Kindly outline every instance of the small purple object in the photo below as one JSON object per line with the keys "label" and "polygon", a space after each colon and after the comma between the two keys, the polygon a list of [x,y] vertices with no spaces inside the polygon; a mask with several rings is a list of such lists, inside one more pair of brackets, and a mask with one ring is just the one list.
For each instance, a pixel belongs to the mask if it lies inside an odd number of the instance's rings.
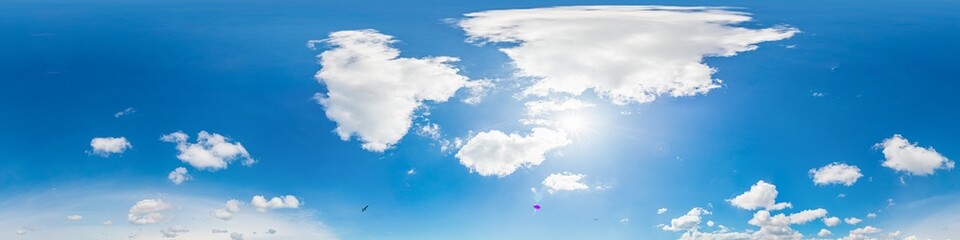
{"label": "small purple object", "polygon": [[538,204],[534,204],[533,207],[536,211],[539,211],[541,208],[542,207]]}

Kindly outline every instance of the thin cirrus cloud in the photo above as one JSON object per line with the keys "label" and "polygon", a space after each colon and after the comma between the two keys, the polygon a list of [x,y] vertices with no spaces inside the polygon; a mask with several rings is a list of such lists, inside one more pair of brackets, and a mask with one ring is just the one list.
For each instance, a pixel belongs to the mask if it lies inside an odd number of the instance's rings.
{"label": "thin cirrus cloud", "polygon": [[810,175],[816,185],[842,184],[846,186],[851,186],[863,175],[858,167],[841,163],[834,162],[823,167],[809,170]]}
{"label": "thin cirrus cloud", "polygon": [[181,131],[179,131],[162,136],[159,140],[174,143],[178,152],[177,158],[183,162],[188,164],[198,169],[204,170],[215,171],[227,168],[228,164],[240,159],[243,165],[249,166],[255,163],[255,161],[241,143],[233,141],[225,136],[215,133],[209,133],[205,131],[200,131],[197,136],[197,141],[193,143],[188,142],[189,136]]}
{"label": "thin cirrus cloud", "polygon": [[495,42],[516,43],[513,47],[499,49],[510,58],[517,69],[517,75],[537,79],[532,85],[524,90],[525,95],[543,96],[553,93],[579,95],[589,89],[617,104],[653,102],[659,95],[668,95],[676,97],[702,94],[720,86],[719,81],[711,78],[716,69],[703,64],[703,57],[727,57],[757,48],[756,43],[786,39],[797,33],[797,29],[786,27],[751,29],[735,26],[751,20],[748,14],[728,10],[724,8],[644,6],[574,6],[530,9],[485,11],[465,14],[465,18],[457,23],[473,42]]}
{"label": "thin cirrus cloud", "polygon": [[367,28],[367,30],[341,31],[331,33],[328,39],[309,41],[311,49],[316,43],[329,43],[332,48],[319,54],[321,68],[314,77],[325,86],[328,92],[316,94],[315,98],[324,108],[327,117],[337,123],[335,131],[339,137],[345,141],[355,137],[361,141],[364,149],[376,152],[382,152],[392,147],[407,133],[412,123],[415,110],[423,106],[426,101],[441,103],[447,101],[461,88],[475,86],[452,65],[459,58],[444,56],[420,58],[410,58],[400,57],[400,51],[390,45],[398,41],[391,36]]}
{"label": "thin cirrus cloud", "polygon": [[108,157],[112,154],[118,154],[122,153],[128,149],[132,148],[132,144],[124,137],[98,137],[92,139],[90,143],[91,149],[91,153],[95,155],[104,157]]}
{"label": "thin cirrus cloud", "polygon": [[935,170],[942,169],[948,170],[954,168],[955,163],[936,151],[934,148],[930,147],[925,148],[921,147],[916,143],[912,143],[900,134],[896,134],[891,137],[883,140],[882,142],[875,145],[877,148],[881,148],[885,159],[882,165],[898,172],[904,172],[911,175],[923,176],[928,175],[933,175]]}

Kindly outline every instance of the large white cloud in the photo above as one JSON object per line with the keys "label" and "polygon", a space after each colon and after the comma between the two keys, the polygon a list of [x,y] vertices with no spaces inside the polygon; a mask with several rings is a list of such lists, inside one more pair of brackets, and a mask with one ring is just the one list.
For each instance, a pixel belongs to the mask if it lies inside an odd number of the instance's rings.
{"label": "large white cloud", "polygon": [[809,173],[811,177],[816,185],[841,184],[848,186],[852,186],[863,175],[858,167],[841,163],[835,162],[819,168],[810,170]]}
{"label": "large white cloud", "polygon": [[362,142],[362,148],[372,151],[383,152],[397,142],[409,131],[414,111],[423,105],[424,101],[445,102],[455,94],[457,90],[468,85],[468,78],[459,74],[457,69],[449,64],[459,59],[445,56],[421,58],[407,58],[399,57],[400,51],[390,45],[397,41],[391,36],[380,33],[374,30],[332,32],[327,40],[311,41],[311,45],[320,42],[332,44],[332,49],[325,51],[319,55],[321,69],[314,77],[326,86],[327,93],[317,94],[315,98],[325,109],[327,117],[337,123],[336,133],[345,141],[355,136]]}
{"label": "large white cloud", "polygon": [[921,176],[934,174],[934,170],[941,169],[950,169],[954,168],[955,163],[939,153],[931,147],[926,148],[920,147],[915,143],[910,143],[909,140],[898,134],[896,134],[891,137],[884,140],[875,146],[882,148],[885,159],[883,166],[896,170],[898,172],[907,172],[908,174]]}
{"label": "large white cloud", "polygon": [[139,201],[129,209],[128,216],[128,221],[133,224],[140,225],[157,223],[163,220],[165,217],[161,212],[171,208],[172,205],[160,199],[144,199]]}
{"label": "large white cloud", "polygon": [[471,41],[516,43],[516,46],[500,49],[511,58],[518,71],[516,75],[538,79],[524,93],[541,96],[553,93],[564,93],[578,95],[590,89],[618,104],[653,102],[659,95],[686,96],[702,94],[720,86],[719,80],[712,79],[715,69],[702,63],[704,57],[728,57],[744,51],[755,50],[757,43],[785,39],[797,33],[796,29],[784,27],[750,29],[738,26],[750,20],[750,15],[721,8],[645,6],[574,6],[513,10],[498,10],[469,13],[458,24],[466,33]]}
{"label": "large white cloud", "polygon": [[177,158],[186,163],[198,169],[205,170],[215,171],[227,168],[228,164],[238,159],[242,159],[242,164],[246,166],[252,165],[255,161],[240,142],[233,142],[228,138],[220,134],[201,131],[198,134],[196,143],[188,143],[189,136],[181,131],[177,131],[160,137],[162,141],[176,143],[176,148],[179,152]]}
{"label": "large white cloud", "polygon": [[459,159],[461,164],[480,175],[504,177],[512,173],[521,167],[529,167],[541,164],[545,159],[545,154],[550,151],[564,146],[570,143],[566,133],[561,130],[555,130],[544,128],[534,128],[530,134],[525,136],[515,133],[508,134],[495,130],[479,133],[468,141],[455,155]]}
{"label": "large white cloud", "polygon": [[548,188],[548,192],[553,193],[560,191],[570,191],[585,190],[590,188],[586,185],[580,181],[587,175],[579,174],[575,174],[568,172],[558,173],[552,174],[547,177],[543,180],[542,184]]}
{"label": "large white cloud", "polygon": [[100,156],[107,157],[111,154],[119,154],[132,147],[131,143],[124,137],[98,137],[92,139],[90,143],[91,149],[92,147],[91,153]]}
{"label": "large white cloud", "polygon": [[750,210],[762,209],[771,210],[779,210],[792,207],[792,204],[788,202],[776,203],[776,197],[779,195],[775,185],[770,184],[760,180],[755,185],[751,186],[750,190],[731,199],[727,199],[732,205],[743,209]]}
{"label": "large white cloud", "polygon": [[268,201],[264,196],[260,195],[255,195],[252,199],[250,203],[257,211],[261,212],[265,212],[270,209],[274,209],[289,208],[294,209],[299,208],[301,204],[299,199],[292,195],[287,195],[281,198],[279,197],[273,197]]}

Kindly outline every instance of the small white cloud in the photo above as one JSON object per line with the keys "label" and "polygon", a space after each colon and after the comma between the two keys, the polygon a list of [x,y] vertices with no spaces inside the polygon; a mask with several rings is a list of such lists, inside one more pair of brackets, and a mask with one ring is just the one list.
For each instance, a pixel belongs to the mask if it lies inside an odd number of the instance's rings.
{"label": "small white cloud", "polygon": [[818,232],[817,236],[822,237],[824,237],[832,235],[832,232],[826,229],[822,229]]}
{"label": "small white cloud", "polygon": [[867,235],[869,235],[878,233],[882,231],[881,229],[875,227],[869,226],[865,226],[865,227],[854,229],[849,232],[849,235],[843,238],[845,240],[857,240],[878,239],[876,238],[872,238]]}
{"label": "small white cloud", "polygon": [[711,220],[710,220],[708,221],[707,221],[706,225],[709,227],[713,227],[715,224],[716,223]]}
{"label": "small white cloud", "polygon": [[265,212],[269,209],[275,209],[288,208],[295,209],[300,207],[300,202],[295,196],[291,195],[284,196],[283,198],[277,197],[273,197],[268,201],[264,196],[260,195],[255,195],[252,199],[250,203],[257,211],[261,212]]}
{"label": "small white cloud", "polygon": [[552,174],[543,180],[542,184],[548,188],[548,192],[552,194],[559,191],[569,191],[586,190],[590,188],[587,185],[580,182],[586,175],[580,174],[575,174],[568,172],[558,173]]}
{"label": "small white cloud", "polygon": [[668,209],[666,208],[659,208],[657,211],[658,216],[660,214],[662,214],[668,211]]}
{"label": "small white cloud", "polygon": [[804,210],[798,213],[790,214],[788,217],[791,224],[804,224],[811,221],[821,218],[827,215],[828,212],[825,209],[819,208],[818,209]]}
{"label": "small white cloud", "polygon": [[232,219],[237,212],[239,212],[241,202],[235,199],[230,199],[225,204],[225,208],[216,209],[211,212],[211,216],[226,221]]}
{"label": "small white cloud", "polygon": [[[447,101],[461,88],[468,86],[468,78],[459,74],[459,70],[450,64],[460,59],[446,56],[419,58],[407,58],[399,57],[400,51],[390,45],[397,41],[391,36],[383,34],[371,29],[352,31],[340,31],[331,33],[328,39],[316,41],[310,43],[328,43],[333,47],[319,55],[321,69],[314,77],[326,86],[327,93],[314,95],[317,102],[324,107],[327,117],[337,123],[335,131],[344,142],[356,136],[361,142],[364,149],[376,152],[383,152],[399,141],[408,131],[411,125],[415,110],[422,107],[427,100],[438,103]],[[471,89],[479,94],[487,83],[475,83]],[[478,102],[479,98],[470,101]]]}
{"label": "small white cloud", "polygon": [[905,172],[909,174],[921,176],[934,174],[934,170],[941,169],[950,169],[954,168],[955,163],[939,153],[932,147],[925,148],[919,147],[917,143],[910,143],[909,140],[899,134],[895,134],[890,138],[884,140],[875,146],[881,148],[885,158],[883,166],[896,170],[898,172]]}
{"label": "small white cloud", "polygon": [[877,214],[873,213],[868,213],[866,217],[869,218],[876,218],[877,216]]}
{"label": "small white cloud", "polygon": [[701,221],[701,215],[710,215],[710,212],[702,208],[693,208],[686,214],[677,218],[671,220],[670,225],[664,225],[660,228],[667,231],[680,231],[691,230],[696,229]]}
{"label": "small white cloud", "polygon": [[161,229],[160,231],[162,235],[163,238],[175,238],[181,233],[185,233],[190,231],[190,230],[182,226],[172,226],[165,229]]}
{"label": "small white cloud", "polygon": [[732,205],[743,209],[750,210],[764,209],[769,210],[779,210],[792,207],[792,204],[788,202],[776,203],[776,197],[779,195],[775,185],[770,184],[760,180],[755,185],[751,186],[750,190],[731,199],[727,199]]}
{"label": "small white cloud", "polygon": [[198,138],[196,143],[188,143],[189,136],[181,131],[172,133],[163,136],[159,139],[166,142],[176,143],[176,148],[179,152],[177,158],[183,162],[189,164],[197,169],[215,171],[227,168],[227,165],[235,160],[242,159],[242,164],[246,166],[252,165],[255,161],[240,142],[233,142],[228,138],[219,134],[202,131],[198,132]]}
{"label": "small white cloud", "polygon": [[115,118],[119,118],[136,112],[136,111],[134,108],[130,107],[128,108],[127,108],[122,111],[115,113],[114,116]]}
{"label": "small white cloud", "polygon": [[476,80],[467,82],[464,87],[468,90],[469,95],[461,100],[463,102],[471,105],[480,103],[483,97],[487,95],[489,91],[495,87],[495,84],[490,80],[483,79],[481,80]]}
{"label": "small white cloud", "polygon": [[860,219],[855,217],[851,217],[849,218],[845,218],[844,221],[845,222],[850,225],[855,225],[863,221]]}
{"label": "small white cloud", "polygon": [[482,176],[493,176],[504,177],[511,174],[519,168],[537,166],[545,160],[545,154],[552,150],[568,145],[570,141],[565,132],[543,128],[534,128],[529,135],[523,136],[516,133],[506,134],[500,131],[495,130],[479,133],[469,140],[455,155],[459,159],[461,164]]}
{"label": "small white cloud", "polygon": [[113,224],[111,220],[105,220],[107,221],[103,221],[102,224],[103,225],[111,225]]}
{"label": "small white cloud", "polygon": [[629,218],[623,218],[619,220],[620,225],[621,224],[625,224],[629,222]]}
{"label": "small white cloud", "polygon": [[408,175],[413,175],[417,173],[415,168],[413,168],[409,169],[406,173]]}
{"label": "small white cloud", "polygon": [[75,221],[81,220],[84,218],[80,215],[69,215],[66,217],[68,220]]}
{"label": "small white cloud", "polygon": [[808,172],[816,185],[841,184],[847,186],[851,186],[863,175],[858,167],[841,163],[834,162],[818,169],[812,169]]}
{"label": "small white cloud", "polygon": [[168,179],[176,185],[179,185],[188,180],[192,179],[192,178],[188,173],[187,169],[183,167],[179,167],[171,171],[168,175]]}
{"label": "small white cloud", "polygon": [[134,204],[129,210],[128,215],[128,221],[133,224],[137,225],[152,224],[162,221],[165,217],[161,212],[171,208],[172,206],[161,199],[144,199]]}
{"label": "small white cloud", "polygon": [[841,221],[841,219],[837,217],[827,217],[822,219],[825,225],[830,227],[837,226]]}
{"label": "small white cloud", "polygon": [[132,147],[131,143],[124,137],[98,137],[92,139],[90,143],[92,150],[92,154],[104,157],[108,157],[112,154],[119,154]]}
{"label": "small white cloud", "polygon": [[820,92],[813,92],[812,95],[814,97],[823,97],[827,95],[826,93]]}

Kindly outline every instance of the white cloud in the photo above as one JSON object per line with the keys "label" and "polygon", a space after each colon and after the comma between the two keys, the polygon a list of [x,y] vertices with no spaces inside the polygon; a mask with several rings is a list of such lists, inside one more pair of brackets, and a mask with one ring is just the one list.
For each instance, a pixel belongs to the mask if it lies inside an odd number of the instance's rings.
{"label": "white cloud", "polygon": [[408,175],[415,175],[417,173],[415,168],[413,168],[409,169],[406,173]]}
{"label": "white cloud", "polygon": [[269,209],[275,209],[288,208],[295,209],[300,207],[300,202],[295,196],[291,195],[287,195],[282,198],[278,197],[273,197],[268,201],[264,196],[260,195],[255,195],[252,199],[250,203],[257,211],[261,212],[265,212]]}
{"label": "white cloud", "polygon": [[506,134],[497,130],[479,133],[469,140],[455,155],[459,159],[461,164],[482,176],[494,176],[503,177],[511,174],[519,168],[537,166],[545,160],[545,154],[550,151],[564,146],[570,143],[565,132],[543,128],[534,128],[529,135],[523,136],[516,133]]}
{"label": "white cloud", "polygon": [[564,172],[560,173],[551,174],[543,180],[542,184],[547,187],[549,193],[554,193],[558,191],[569,191],[586,190],[590,188],[586,184],[579,182],[586,176],[582,174],[575,174],[568,172]]}
{"label": "white cloud", "polygon": [[791,218],[783,214],[771,215],[767,210],[761,210],[756,212],[753,217],[748,223],[760,227],[760,229],[753,233],[754,239],[795,239],[799,240],[803,235],[788,226],[794,221]]}
{"label": "white cloud", "polygon": [[172,226],[165,229],[161,229],[160,231],[162,235],[162,237],[167,238],[176,238],[179,234],[189,232],[190,230],[182,226]]}
{"label": "white cloud", "polygon": [[845,222],[848,224],[853,225],[855,225],[863,221],[861,219],[854,217],[850,217],[852,218],[845,218],[844,221]]}
{"label": "white cloud", "polygon": [[702,94],[720,86],[719,81],[710,77],[716,70],[702,63],[703,57],[728,57],[744,51],[755,50],[757,43],[788,38],[797,33],[796,29],[782,27],[761,29],[749,29],[735,26],[751,20],[750,15],[721,8],[645,6],[574,6],[515,10],[498,10],[470,13],[457,24],[465,30],[471,41],[517,43],[514,47],[499,49],[512,59],[518,71],[517,76],[537,78],[536,83],[524,90],[525,94],[542,96],[552,93],[566,93],[576,95],[590,89],[618,104],[651,102],[660,95],[687,96]]}
{"label": "white cloud", "polygon": [[483,79],[481,80],[468,81],[464,87],[468,90],[469,95],[461,100],[463,102],[469,104],[476,104],[480,103],[483,97],[487,95],[490,90],[495,87],[495,84],[490,80]]}
{"label": "white cloud", "polygon": [[662,225],[661,229],[668,231],[676,231],[693,230],[698,228],[702,215],[710,215],[710,212],[702,208],[693,208],[686,214],[677,218],[671,220],[670,225]]}
{"label": "white cloud", "polygon": [[866,217],[869,218],[876,218],[877,216],[877,214],[873,213],[868,213]]}
{"label": "white cloud", "polygon": [[788,202],[776,203],[776,197],[779,195],[775,185],[770,184],[760,180],[755,185],[751,186],[750,190],[731,199],[727,199],[732,205],[743,209],[750,210],[762,209],[771,210],[779,210],[792,207],[792,204]]}
{"label": "white cloud", "polygon": [[99,156],[107,157],[111,154],[119,154],[132,147],[131,143],[124,137],[98,137],[92,139],[90,143],[92,149],[92,153]]}
{"label": "white cloud", "polygon": [[524,103],[527,114],[531,116],[539,116],[559,112],[577,110],[595,106],[594,104],[583,102],[579,100],[570,98],[563,101],[549,100],[542,100],[532,101]]}
{"label": "white cloud", "polygon": [[115,118],[119,118],[136,112],[136,111],[134,108],[130,107],[128,108],[127,108],[122,111],[115,113],[114,116]]}
{"label": "white cloud", "polygon": [[907,172],[908,174],[921,176],[933,174],[936,169],[950,169],[954,168],[955,163],[939,153],[931,147],[925,148],[919,147],[917,143],[910,143],[909,140],[898,134],[896,134],[891,137],[884,140],[875,146],[881,148],[885,158],[883,166],[896,170],[898,172]]}
{"label": "white cloud", "polygon": [[841,219],[837,217],[825,217],[827,218],[823,218],[823,221],[826,226],[832,227],[838,225],[841,221]]}
{"label": "white cloud", "polygon": [[[364,149],[377,152],[385,151],[400,140],[407,132],[411,125],[414,111],[422,106],[425,101],[444,102],[454,95],[457,90],[468,85],[468,78],[459,74],[457,69],[449,64],[459,59],[445,56],[421,58],[399,58],[400,51],[390,46],[395,40],[390,36],[369,29],[354,31],[340,31],[331,33],[328,39],[310,42],[310,44],[321,42],[330,44],[333,48],[324,52],[319,55],[321,70],[315,75],[316,79],[326,86],[328,92],[314,96],[325,109],[327,117],[337,123],[336,133],[345,141],[355,136],[361,141]],[[482,87],[487,83],[477,83],[471,86],[474,92],[477,84]]]}
{"label": "white cloud", "polygon": [[157,223],[163,220],[166,217],[160,212],[170,209],[172,206],[161,199],[144,199],[139,201],[130,208],[128,214],[128,221],[133,224],[140,225]]}
{"label": "white cloud", "polygon": [[619,220],[620,225],[621,224],[625,224],[629,222],[629,218],[623,218]]}
{"label": "white cloud", "polygon": [[666,208],[659,208],[657,211],[658,216],[660,214],[662,214],[668,211],[668,209]]}
{"label": "white cloud", "polygon": [[816,185],[841,184],[847,186],[851,186],[863,175],[858,167],[841,163],[834,162],[818,169],[812,169],[808,172]]}
{"label": "white cloud", "polygon": [[177,158],[183,162],[189,164],[197,169],[215,171],[227,168],[228,164],[236,160],[242,159],[242,164],[246,166],[252,165],[255,161],[240,142],[233,142],[228,138],[219,134],[200,131],[197,136],[198,138],[196,143],[188,143],[189,136],[181,131],[178,131],[173,133],[162,136],[161,140],[166,142],[177,143],[176,148],[179,152]]}
{"label": "white cloud", "polygon": [[874,234],[881,232],[882,230],[878,228],[870,226],[864,226],[866,227],[854,229],[850,231],[848,236],[844,237],[843,240],[860,240],[875,239],[877,238],[872,238],[867,235]]}
{"label": "white cloud", "polygon": [[235,199],[231,199],[226,202],[224,208],[215,209],[211,212],[211,216],[226,221],[232,219],[236,213],[240,211],[240,201]]}
{"label": "white cloud", "polygon": [[179,167],[171,171],[168,175],[168,179],[176,185],[179,185],[188,180],[192,179],[192,178],[188,173],[187,169],[183,167]]}
{"label": "white cloud", "polygon": [[111,220],[105,220],[107,221],[103,221],[102,224],[103,225],[111,225],[113,224]]}
{"label": "white cloud", "polygon": [[832,235],[832,232],[826,229],[822,229],[818,232],[817,236],[822,237],[824,237]]}
{"label": "white cloud", "polygon": [[804,224],[811,221],[824,217],[828,213],[825,209],[819,208],[818,209],[804,210],[798,213],[791,214],[788,216],[791,224]]}
{"label": "white cloud", "polygon": [[68,220],[75,221],[82,220],[83,218],[83,216],[79,215],[69,215],[66,217]]}

